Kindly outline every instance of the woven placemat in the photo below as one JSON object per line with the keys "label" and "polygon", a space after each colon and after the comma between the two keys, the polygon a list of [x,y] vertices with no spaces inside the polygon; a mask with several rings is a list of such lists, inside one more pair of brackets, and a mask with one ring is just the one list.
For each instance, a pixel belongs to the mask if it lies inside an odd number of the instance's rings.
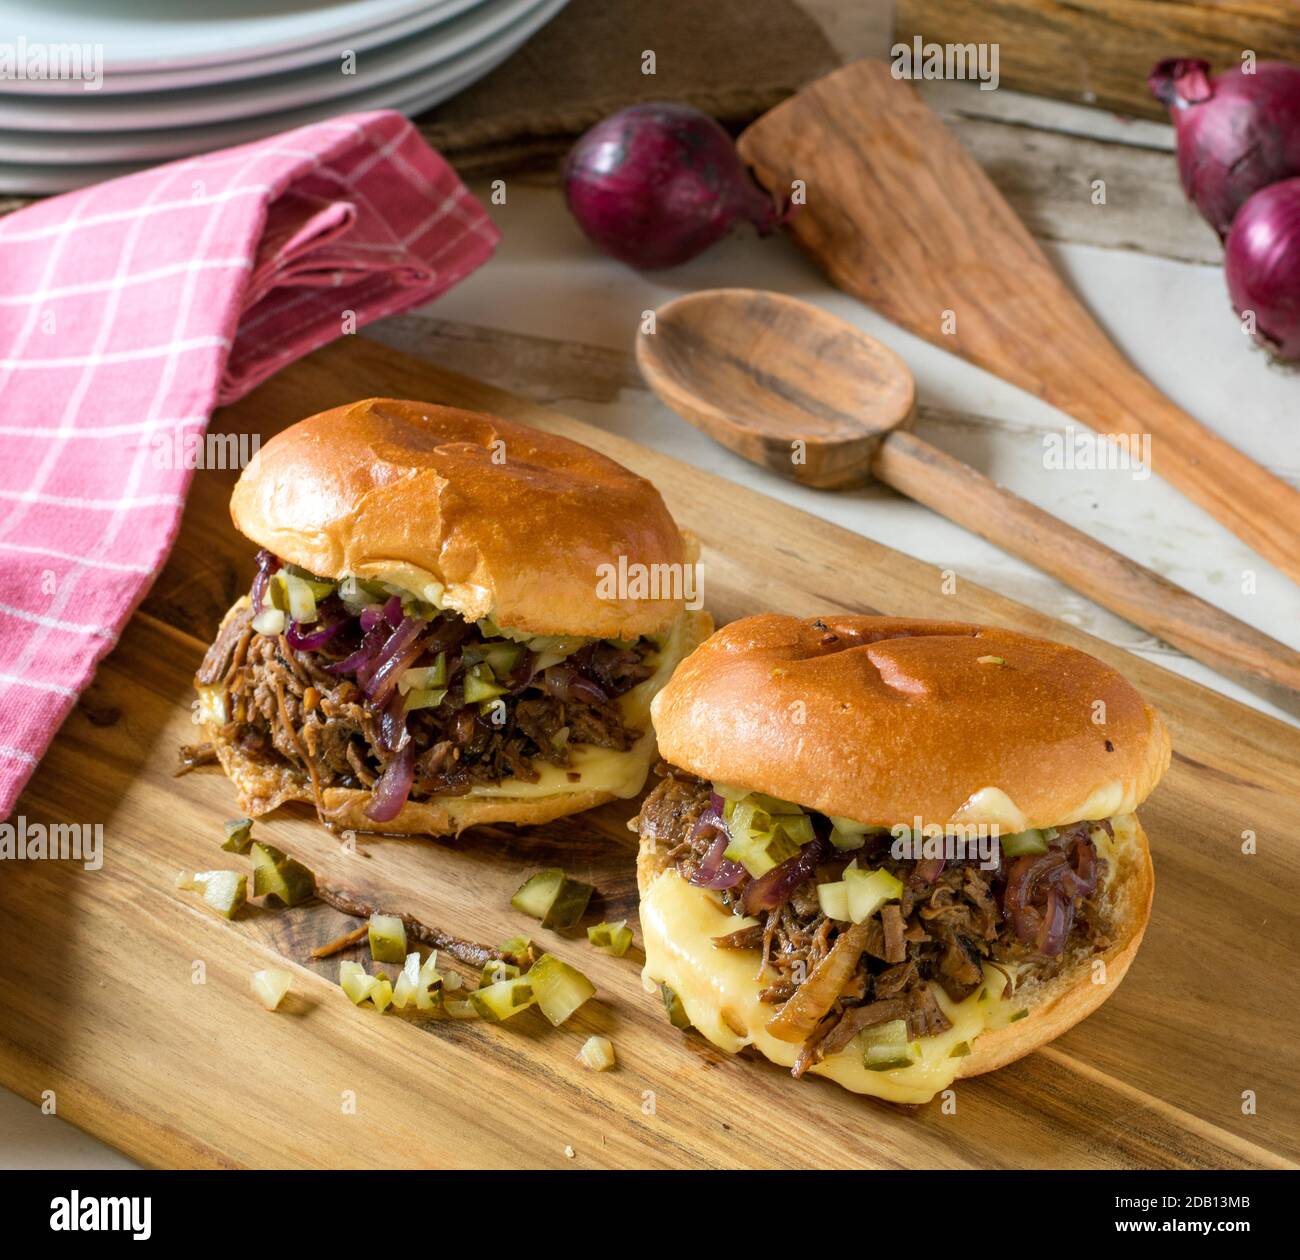
{"label": "woven placemat", "polygon": [[[461,94],[418,118],[423,135],[463,174],[473,175],[552,167],[580,133],[616,109],[641,101],[672,100],[696,105],[735,131],[812,79],[834,68],[838,59],[817,23],[792,0],[572,0],[564,10],[503,65]],[[654,73],[643,72],[652,53]]]}

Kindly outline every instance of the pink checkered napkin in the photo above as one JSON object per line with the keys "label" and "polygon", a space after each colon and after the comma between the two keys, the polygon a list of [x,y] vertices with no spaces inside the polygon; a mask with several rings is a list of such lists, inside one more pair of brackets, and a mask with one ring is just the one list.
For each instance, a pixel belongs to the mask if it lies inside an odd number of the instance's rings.
{"label": "pink checkered napkin", "polygon": [[158,572],[174,540],[192,471],[159,467],[160,440],[203,431],[215,406],[237,399],[277,369],[342,334],[347,314],[353,327],[430,300],[486,262],[500,237],[479,204],[402,116],[386,111],[341,117],[253,143],[143,172],[40,203],[0,220],[0,818],[7,817],[36,762]]}

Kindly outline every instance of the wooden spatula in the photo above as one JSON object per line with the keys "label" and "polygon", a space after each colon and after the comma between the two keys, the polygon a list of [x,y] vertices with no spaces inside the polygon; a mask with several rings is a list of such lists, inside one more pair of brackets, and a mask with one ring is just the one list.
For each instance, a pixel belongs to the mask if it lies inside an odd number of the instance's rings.
{"label": "wooden spatula", "polygon": [[1017,496],[905,429],[914,414],[914,383],[906,364],[886,346],[832,315],[795,298],[751,289],[701,291],[669,302],[656,311],[655,331],[638,336],[637,361],[648,384],[673,410],[745,458],[815,487],[834,488],[862,484],[874,477],[1052,575],[1111,610],[1260,692],[1291,712],[1300,714],[1300,653],[1250,627]]}
{"label": "wooden spatula", "polygon": [[861,60],[817,81],[754,122],[739,138],[739,152],[765,186],[787,197],[795,180],[802,181],[807,199],[788,220],[791,233],[837,284],[910,331],[957,353],[1103,433],[1152,435],[1152,467],[1294,580],[1300,580],[1300,494],[1205,428],[1165,397],[1122,356],[1050,265],[1039,247],[979,166],[907,83],[894,79],[886,63]]}

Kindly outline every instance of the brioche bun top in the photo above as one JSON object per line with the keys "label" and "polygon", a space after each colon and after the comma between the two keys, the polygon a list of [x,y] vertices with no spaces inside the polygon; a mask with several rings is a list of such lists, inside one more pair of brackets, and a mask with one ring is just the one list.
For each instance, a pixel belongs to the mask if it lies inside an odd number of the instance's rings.
{"label": "brioche bun top", "polygon": [[996,824],[1003,834],[1131,812],[1153,789],[1170,763],[1170,740],[1161,718],[1116,671],[1084,652],[1061,644],[979,625],[865,616],[830,616],[807,620],[769,613],[738,620],[716,632],[682,664],[651,706],[660,752],[668,762],[703,778],[758,791],[869,825],[973,823]]}
{"label": "brioche bun top", "polygon": [[681,565],[693,556],[652,484],[580,443],[500,418],[421,402],[369,398],[312,416],[277,434],[259,450],[241,476],[231,498],[231,516],[240,532],[283,559],[324,578],[381,577],[420,592],[431,582],[443,587],[442,601],[472,621],[490,615],[499,625],[539,635],[634,638],[662,630],[684,611],[682,598],[601,598],[614,592],[599,587],[603,565]]}

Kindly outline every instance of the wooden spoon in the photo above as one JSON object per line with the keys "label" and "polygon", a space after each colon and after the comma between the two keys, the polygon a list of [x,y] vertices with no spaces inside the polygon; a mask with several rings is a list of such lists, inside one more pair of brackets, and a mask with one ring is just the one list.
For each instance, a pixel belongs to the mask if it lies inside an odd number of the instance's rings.
{"label": "wooden spoon", "polygon": [[1050,574],[1104,606],[1295,713],[1300,711],[1300,654],[1057,519],[905,429],[915,414],[914,382],[906,365],[892,350],[842,320],[798,299],[766,292],[736,289],[702,291],[670,301],[656,311],[654,331],[637,337],[637,360],[649,387],[674,411],[744,458],[811,486],[836,489],[877,479]]}
{"label": "wooden spoon", "polygon": [[1124,358],[1051,266],[1038,245],[982,170],[908,83],[894,79],[887,63],[861,60],[818,80],[761,117],[740,136],[739,151],[765,186],[786,198],[797,180],[807,195],[789,219],[789,230],[838,286],[871,305],[892,321],[1021,387],[1103,433],[1151,434],[1154,469],[1294,580],[1300,581],[1300,494],[1175,406]]}

